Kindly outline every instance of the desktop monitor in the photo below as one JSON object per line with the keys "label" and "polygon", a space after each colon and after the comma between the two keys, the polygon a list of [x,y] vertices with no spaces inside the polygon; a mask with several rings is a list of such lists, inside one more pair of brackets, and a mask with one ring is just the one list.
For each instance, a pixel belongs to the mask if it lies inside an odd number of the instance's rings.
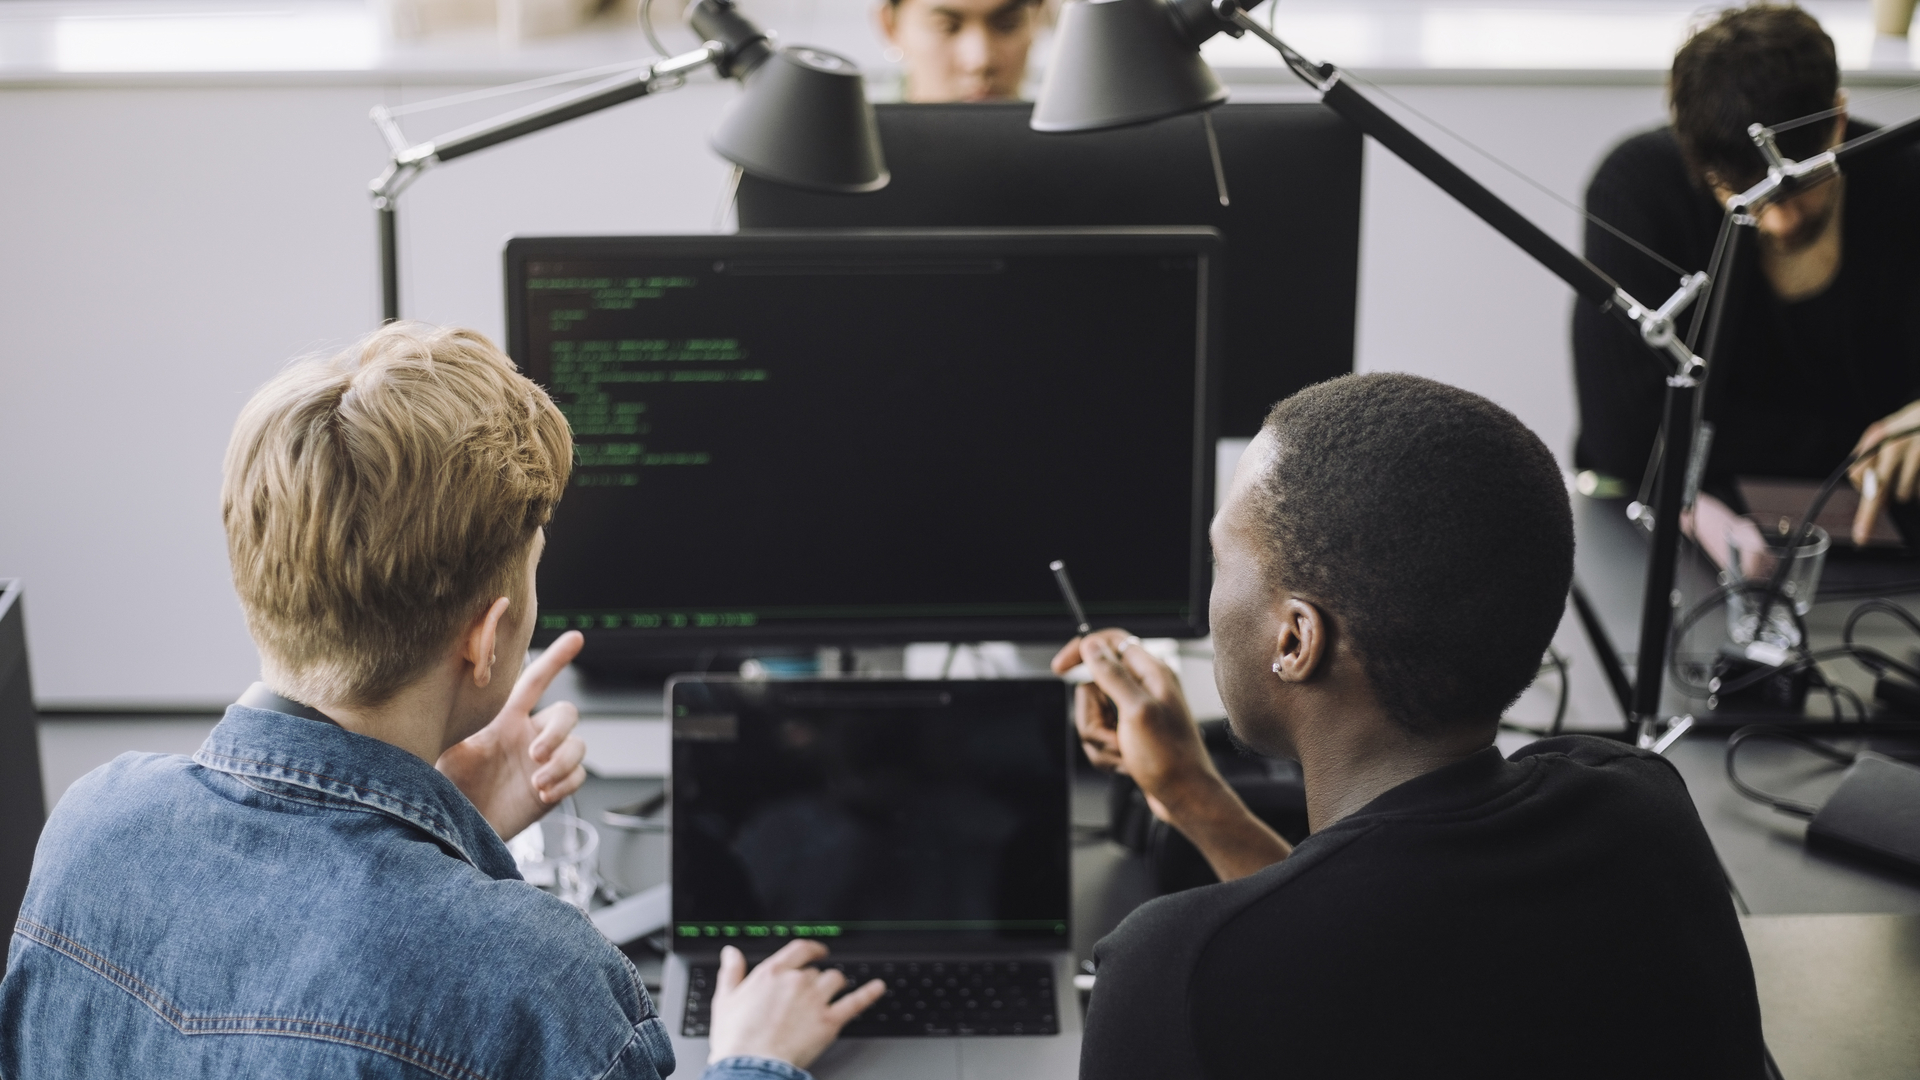
{"label": "desktop monitor", "polygon": [[37,843],[44,822],[45,800],[38,748],[37,717],[28,667],[21,581],[0,578],[0,921],[0,925],[12,927],[24,896]]}
{"label": "desktop monitor", "polygon": [[1202,119],[1191,114],[1132,128],[1068,135],[1034,133],[1028,126],[1031,104],[880,105],[876,114],[893,179],[886,189],[854,198],[810,193],[744,177],[737,195],[741,229],[847,227],[1193,225],[1218,228],[1227,244],[1222,356],[1221,434],[1253,436],[1271,405],[1302,387],[1353,371],[1362,159],[1360,132],[1326,108],[1316,104],[1228,104],[1212,110],[1230,205],[1221,206]]}
{"label": "desktop monitor", "polygon": [[538,577],[541,641],[569,628],[590,629],[589,666],[656,657],[668,671],[748,647],[870,644],[922,640],[1063,640],[1075,627],[1047,565],[1065,559],[1087,609],[1099,622],[1158,636],[1203,636],[1210,571],[1206,535],[1213,494],[1213,385],[1221,243],[1211,229],[849,231],[721,236],[513,239],[506,248],[510,353],[567,413],[577,443],[573,480],[551,523]]}

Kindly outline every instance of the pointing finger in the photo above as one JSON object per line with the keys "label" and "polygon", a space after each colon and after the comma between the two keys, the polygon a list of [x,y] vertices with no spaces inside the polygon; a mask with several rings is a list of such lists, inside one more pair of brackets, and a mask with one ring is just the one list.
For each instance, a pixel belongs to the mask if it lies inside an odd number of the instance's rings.
{"label": "pointing finger", "polygon": [[505,709],[532,712],[556,676],[579,654],[584,644],[584,637],[577,631],[568,631],[560,636],[523,670],[507,702]]}

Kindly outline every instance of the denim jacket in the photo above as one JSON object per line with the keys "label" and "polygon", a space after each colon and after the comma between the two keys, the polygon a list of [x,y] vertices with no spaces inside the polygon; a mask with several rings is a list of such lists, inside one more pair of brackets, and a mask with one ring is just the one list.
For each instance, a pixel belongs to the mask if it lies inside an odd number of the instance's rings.
{"label": "denim jacket", "polygon": [[[194,756],[126,754],[75,783],[52,814],[41,837],[0,989],[0,1077],[230,1077],[497,1080],[509,1077],[658,1080],[675,1069],[669,1037],[633,967],[578,910],[522,881],[502,840],[459,790],[431,766],[397,747],[318,721],[235,705]],[[806,1074],[780,1061],[735,1057],[708,1067],[706,1080],[804,1080]]]}

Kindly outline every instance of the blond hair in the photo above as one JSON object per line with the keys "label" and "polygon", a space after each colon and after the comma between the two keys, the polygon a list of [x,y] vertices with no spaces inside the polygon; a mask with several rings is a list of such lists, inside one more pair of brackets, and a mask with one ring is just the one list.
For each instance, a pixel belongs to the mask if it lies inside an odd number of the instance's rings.
{"label": "blond hair", "polygon": [[573,453],[567,424],[552,400],[485,337],[469,330],[394,323],[335,356],[297,362],[256,392],[236,422],[225,461],[222,506],[233,579],[270,686],[299,701],[365,707],[382,703],[444,656],[459,629],[502,595],[525,617],[525,564],[535,535],[566,488]]}

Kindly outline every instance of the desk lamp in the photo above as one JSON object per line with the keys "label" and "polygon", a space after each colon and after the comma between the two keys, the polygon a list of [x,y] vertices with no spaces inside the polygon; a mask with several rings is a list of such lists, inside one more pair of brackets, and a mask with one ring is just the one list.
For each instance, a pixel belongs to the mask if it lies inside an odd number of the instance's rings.
{"label": "desk lamp", "polygon": [[[724,113],[709,145],[741,171],[782,184],[837,193],[867,193],[884,187],[889,182],[874,117],[857,64],[833,53],[806,47],[776,47],[771,36],[740,14],[734,0],[698,0],[688,19],[704,43],[692,52],[643,64],[560,96],[416,144],[409,141],[386,106],[375,107],[370,115],[392,149],[390,165],[370,185],[379,223],[383,322],[399,318],[396,207],[398,197],[424,169],[646,95],[679,88],[689,73],[711,65],[721,76],[742,81],[745,89]],[[549,85],[578,79],[564,76],[538,82]]]}
{"label": "desk lamp", "polygon": [[[1584,299],[1627,320],[1668,371],[1662,447],[1697,447],[1706,358],[1692,350],[1694,338],[1706,324],[1705,355],[1711,355],[1726,308],[1726,290],[1712,290],[1712,282],[1729,280],[1741,233],[1753,226],[1764,207],[1836,175],[1841,161],[1869,150],[1886,148],[1920,137],[1920,120],[1884,128],[1801,164],[1783,160],[1773,146],[1773,132],[1756,125],[1751,133],[1769,165],[1768,178],[1730,202],[1710,271],[1682,277],[1677,290],[1656,309],[1639,302],[1588,261],[1560,244],[1358,92],[1337,66],[1310,62],[1257,22],[1234,0],[1078,0],[1064,5],[1056,47],[1030,124],[1037,131],[1055,133],[1094,131],[1206,110],[1228,96],[1200,55],[1200,44],[1218,34],[1253,34],[1277,51],[1291,71],[1319,93],[1324,104],[1391,151],[1567,283]],[[1663,751],[1693,725],[1692,717],[1661,718],[1659,712],[1666,647],[1674,620],[1673,595],[1683,507],[1689,497],[1689,453],[1657,451],[1652,508],[1635,507],[1636,520],[1653,528],[1653,548],[1644,588],[1636,677],[1630,686],[1616,663],[1609,665],[1610,682],[1639,746]],[[1576,586],[1575,609],[1604,659],[1616,657],[1590,604]],[[1695,319],[1684,340],[1674,320],[1704,294],[1709,296],[1706,319]]]}

